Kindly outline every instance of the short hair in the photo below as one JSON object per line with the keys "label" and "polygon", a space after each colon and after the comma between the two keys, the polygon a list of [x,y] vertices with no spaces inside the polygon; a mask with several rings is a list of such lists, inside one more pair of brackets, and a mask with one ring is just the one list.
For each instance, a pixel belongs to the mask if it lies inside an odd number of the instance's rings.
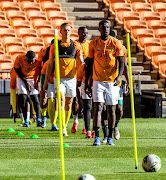
{"label": "short hair", "polygon": [[34,51],[28,51],[26,54],[27,59],[31,61],[35,60],[35,58],[36,56]]}
{"label": "short hair", "polygon": [[60,30],[62,30],[62,27],[70,26],[70,27],[72,26],[68,23],[63,23],[62,25],[61,23]]}
{"label": "short hair", "polygon": [[108,23],[108,24],[110,23],[106,20],[102,20],[99,22],[99,27],[101,24]]}
{"label": "short hair", "polygon": [[83,29],[87,29],[87,27],[86,26],[82,26],[78,28],[78,33]]}

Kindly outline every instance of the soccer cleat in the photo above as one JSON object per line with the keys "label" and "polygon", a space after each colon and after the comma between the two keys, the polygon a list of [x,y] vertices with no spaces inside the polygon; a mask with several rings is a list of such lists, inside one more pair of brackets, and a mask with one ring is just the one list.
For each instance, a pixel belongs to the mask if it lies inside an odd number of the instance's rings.
{"label": "soccer cleat", "polygon": [[29,125],[32,125],[32,121],[30,119],[29,121]]}
{"label": "soccer cleat", "polygon": [[91,131],[87,131],[86,136],[86,138],[91,138]]}
{"label": "soccer cleat", "polygon": [[52,125],[52,127],[51,131],[58,131],[60,129],[56,126],[58,125]]}
{"label": "soccer cleat", "polygon": [[79,126],[79,121],[78,123],[74,123],[72,128],[71,131],[73,133],[75,133],[77,130],[78,124]]}
{"label": "soccer cleat", "polygon": [[68,136],[67,131],[66,129],[63,129],[63,136]]}
{"label": "soccer cleat", "polygon": [[115,139],[118,140],[120,139],[120,133],[117,126],[116,128],[115,126],[114,133],[113,134]]}
{"label": "soccer cleat", "polygon": [[101,137],[95,137],[95,139],[93,145],[96,146],[100,146],[101,145],[100,138]]}
{"label": "soccer cleat", "polygon": [[82,130],[82,134],[86,134],[86,129],[84,127]]}
{"label": "soccer cleat", "polygon": [[95,131],[92,131],[92,138],[95,138]]}
{"label": "soccer cleat", "polygon": [[46,127],[46,123],[47,117],[45,116],[43,116],[42,119],[41,127],[44,128]]}
{"label": "soccer cleat", "polygon": [[112,138],[107,138],[107,145],[115,145],[112,140]]}
{"label": "soccer cleat", "polygon": [[23,123],[23,125],[21,126],[25,127],[29,127],[29,122],[27,123]]}
{"label": "soccer cleat", "polygon": [[107,137],[106,137],[100,142],[104,143],[107,143]]}
{"label": "soccer cleat", "polygon": [[37,121],[37,127],[41,127],[41,121]]}

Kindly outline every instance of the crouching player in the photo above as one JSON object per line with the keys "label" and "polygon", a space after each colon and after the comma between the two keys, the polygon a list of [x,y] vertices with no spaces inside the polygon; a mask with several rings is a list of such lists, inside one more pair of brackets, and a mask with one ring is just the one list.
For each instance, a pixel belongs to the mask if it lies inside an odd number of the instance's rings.
{"label": "crouching player", "polygon": [[19,101],[23,103],[21,103],[21,107],[23,114],[23,115],[25,122],[23,125],[23,127],[29,127],[29,122],[27,118],[27,101],[29,95],[33,103],[37,118],[37,127],[40,127],[41,125],[40,112],[40,108],[38,96],[38,92],[34,87],[34,82],[33,77],[35,72],[36,62],[36,56],[34,52],[32,51],[28,51],[28,52],[17,56],[17,57],[14,63],[14,68],[17,74],[17,86],[19,97]]}

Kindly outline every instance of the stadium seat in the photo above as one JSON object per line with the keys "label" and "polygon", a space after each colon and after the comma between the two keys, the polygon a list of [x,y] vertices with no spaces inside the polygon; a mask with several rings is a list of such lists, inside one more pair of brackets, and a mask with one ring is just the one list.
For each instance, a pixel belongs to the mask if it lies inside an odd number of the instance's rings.
{"label": "stadium seat", "polygon": [[7,20],[6,15],[4,11],[0,11],[0,20]]}
{"label": "stadium seat", "polygon": [[52,11],[62,11],[61,4],[59,3],[48,2],[45,2],[41,3],[41,6],[42,10],[47,12]]}
{"label": "stadium seat", "polygon": [[9,23],[7,20],[0,20],[0,28],[10,28]]}
{"label": "stadium seat", "polygon": [[68,23],[72,26],[70,27],[73,28],[73,22],[69,20],[58,20],[54,19],[53,21],[52,19],[52,24],[54,28],[59,29],[60,29],[61,24],[64,23]]}
{"label": "stadium seat", "polygon": [[31,21],[36,19],[37,20],[47,20],[47,17],[46,12],[40,11],[30,11],[25,14],[27,14],[27,18]]}
{"label": "stadium seat", "polygon": [[141,8],[141,9],[145,8],[149,7],[147,8],[152,8],[151,4],[150,3],[138,2],[132,2],[131,5],[133,11],[136,11],[137,7]]}
{"label": "stadium seat", "polygon": [[50,37],[52,36],[48,37],[44,37],[43,39],[45,46],[47,46],[51,44],[52,39],[54,39],[54,36]]}
{"label": "stadium seat", "polygon": [[9,11],[20,11],[20,7],[18,3],[16,2],[10,2],[6,1],[8,2],[3,1],[2,3],[1,1],[1,10],[4,11],[5,11],[6,15],[7,15]]}
{"label": "stadium seat", "polygon": [[26,37],[28,38],[24,38],[24,44],[26,47],[35,46],[44,46],[44,43],[42,38],[34,37]]}
{"label": "stadium seat", "polygon": [[146,3],[146,0],[127,0],[128,3]]}
{"label": "stadium seat", "polygon": [[43,38],[48,37],[54,37],[55,36],[55,32],[54,29],[52,29],[48,28],[50,29],[42,28],[37,31],[39,37]]}
{"label": "stadium seat", "polygon": [[119,3],[124,4],[125,2],[125,0],[111,0],[109,4],[109,10],[112,15],[115,15],[115,7],[114,9],[115,4]]}
{"label": "stadium seat", "polygon": [[154,11],[155,11],[159,12],[162,19],[163,21],[165,19],[166,5],[166,3],[162,3],[158,2],[160,3],[156,3],[155,7],[153,6]]}
{"label": "stadium seat", "polygon": [[2,28],[0,28],[0,38],[5,37],[16,37],[16,34],[14,29]]}
{"label": "stadium seat", "polygon": [[150,44],[148,45],[152,44],[150,45],[159,44],[160,44],[160,39],[158,38],[151,38],[153,37],[149,38],[147,37],[143,37],[139,38],[139,36],[137,40],[138,40],[138,44],[137,44],[140,50],[143,51],[144,51],[144,45],[146,44]]}
{"label": "stadium seat", "polygon": [[150,11],[142,13],[143,19],[144,20],[148,22],[148,21],[153,20],[161,20],[160,13],[156,12],[153,12]]}
{"label": "stadium seat", "polygon": [[154,29],[153,30],[156,35],[156,31],[159,29],[161,29],[166,28],[166,21],[152,20],[153,21],[149,21],[148,24],[147,24],[150,29]]}
{"label": "stadium seat", "polygon": [[[129,19],[127,20],[126,21],[124,16],[124,28],[126,32],[130,33],[131,29],[131,26],[135,27],[133,26],[138,26],[139,24],[140,23],[141,25],[142,22],[138,19],[136,17],[136,20],[131,19],[130,21]],[[147,27],[146,23],[144,20],[143,23],[145,26],[146,29]],[[138,27],[138,28],[139,28],[140,27]]]}
{"label": "stadium seat", "polygon": [[160,77],[166,78],[166,55],[161,55],[159,58],[159,64],[158,62],[159,66],[159,74],[162,76]]}
{"label": "stadium seat", "polygon": [[130,26],[131,36],[132,40],[133,39],[135,35],[134,35],[136,30],[139,29],[147,29],[147,26],[145,21],[133,20],[129,22],[131,23],[127,26]]}
{"label": "stadium seat", "polygon": [[159,69],[159,61],[164,60],[166,60],[165,57],[166,59],[166,52],[152,52],[151,55],[152,59],[151,57],[152,64],[155,69]]}
{"label": "stadium seat", "polygon": [[31,28],[31,25],[29,21],[27,20],[13,20],[12,25],[12,27],[16,30],[22,28]]}
{"label": "stadium seat", "polygon": [[51,20],[55,20],[53,19],[58,20],[68,20],[67,15],[67,13],[66,12],[58,11],[48,11],[47,14],[48,19]]}
{"label": "stadium seat", "polygon": [[52,2],[56,3],[56,0],[35,0],[40,3],[47,2]]}
{"label": "stadium seat", "polygon": [[132,39],[134,42],[138,42],[137,41],[138,38],[149,37],[155,37],[153,33],[153,30],[142,28],[137,28],[139,29],[135,29],[134,34],[133,31],[131,31],[132,35]]}
{"label": "stadium seat", "polygon": [[50,21],[46,20],[33,20],[32,23],[33,27],[37,30],[43,28],[51,28],[52,30],[53,27]]}
{"label": "stadium seat", "polygon": [[0,47],[0,54],[5,54],[5,48],[1,46]]}
{"label": "stadium seat", "polygon": [[156,4],[161,3],[165,3],[166,1],[164,0],[150,0],[150,4],[151,3],[154,10],[155,12],[156,10]]}
{"label": "stadium seat", "polygon": [[166,29],[162,28],[164,29],[156,29],[155,32],[155,36],[158,37],[166,37]]}
{"label": "stadium seat", "polygon": [[2,43],[5,48],[9,47],[10,46],[15,46],[15,45],[19,46],[23,46],[23,42],[21,38],[15,37],[5,37],[3,38],[2,39]]}
{"label": "stadium seat", "polygon": [[153,10],[152,7],[149,6],[149,3],[147,6],[146,3],[136,3],[135,6],[135,11],[138,12],[141,18],[141,20],[143,20],[143,16],[145,12],[148,12]]}
{"label": "stadium seat", "polygon": [[5,63],[0,63],[0,70],[11,70],[13,67],[13,63],[7,62]]}
{"label": "stadium seat", "polygon": [[0,63],[6,62],[10,63],[14,63],[13,62],[10,55],[2,54],[0,54]]}
{"label": "stadium seat", "polygon": [[22,29],[17,29],[16,33],[18,37],[23,38],[23,39],[27,37],[37,37],[37,33],[35,29],[25,28],[20,28]]}
{"label": "stadium seat", "polygon": [[166,48],[161,46],[161,43],[159,43],[152,45],[153,44],[148,45],[150,44],[145,44],[144,47],[144,54],[148,60],[151,60],[151,53],[154,52],[159,52],[165,50],[166,52]]}
{"label": "stadium seat", "polygon": [[31,50],[34,51],[37,56],[37,58],[40,51],[43,46],[32,46],[34,45],[27,47],[27,51]]}
{"label": "stadium seat", "polygon": [[13,26],[13,20],[26,20],[27,19],[26,16],[25,12],[21,11],[9,11],[7,17],[9,20],[10,25]]}
{"label": "stadium seat", "polygon": [[162,46],[166,46],[166,37],[160,37],[160,40],[162,44]]}
{"label": "stadium seat", "polygon": [[15,0],[20,3],[23,2],[36,2],[36,0]]}
{"label": "stadium seat", "polygon": [[41,8],[39,3],[31,2],[24,2],[20,3],[20,6],[22,10],[27,12],[30,11],[41,11]]}
{"label": "stadium seat", "polygon": [[115,4],[115,15],[117,23],[122,25],[123,23],[124,13],[127,12],[131,12],[131,8],[130,4],[122,4],[119,3]]}
{"label": "stadium seat", "polygon": [[17,56],[23,53],[26,53],[27,51],[27,49],[25,47],[21,46],[10,46],[7,48],[7,52],[10,56],[11,54],[12,61],[14,62]]}

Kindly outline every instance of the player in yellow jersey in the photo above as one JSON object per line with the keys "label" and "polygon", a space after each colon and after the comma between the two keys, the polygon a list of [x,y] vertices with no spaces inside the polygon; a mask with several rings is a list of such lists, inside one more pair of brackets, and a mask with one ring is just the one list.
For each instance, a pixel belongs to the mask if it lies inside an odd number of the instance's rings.
{"label": "player in yellow jersey", "polygon": [[32,51],[28,51],[28,52],[17,56],[17,57],[14,63],[14,68],[17,74],[17,88],[19,97],[19,101],[23,103],[21,103],[21,107],[23,114],[23,115],[25,122],[23,125],[23,127],[29,127],[29,122],[27,118],[27,101],[29,95],[33,103],[37,118],[37,127],[39,127],[41,126],[40,113],[40,108],[38,96],[38,92],[34,87],[34,82],[33,77],[35,72],[36,62],[36,56],[34,52]]}
{"label": "player in yellow jersey", "polygon": [[[114,131],[116,117],[115,114],[116,106],[118,103],[119,89],[119,85],[124,68],[123,50],[121,42],[115,38],[109,36],[110,28],[109,22],[105,20],[99,22],[100,37],[98,37],[90,42],[89,51],[89,66],[93,67],[93,89],[92,94],[93,96],[94,106],[93,125],[95,129],[95,140],[93,145],[100,145],[99,131],[101,123],[101,114],[104,103],[108,104],[107,105],[108,115],[108,120],[109,134],[107,140],[107,145],[114,145],[112,139],[112,135]],[[85,77],[88,77],[87,73]]]}
{"label": "player in yellow jersey", "polygon": [[[63,23],[60,28],[60,32],[62,35],[62,39],[58,42],[59,50],[59,54],[60,74],[60,89],[61,93],[62,113],[62,118],[63,132],[64,136],[68,136],[67,134],[66,125],[70,118],[71,114],[71,110],[73,99],[76,95],[76,78],[77,70],[79,67],[83,62],[82,52],[81,47],[79,43],[70,39],[71,30],[71,26],[67,23]],[[45,79],[45,84],[44,82],[43,90],[45,90],[48,84],[48,80],[50,76],[52,69],[54,65],[53,65],[55,61],[55,47],[53,43],[50,50],[49,61],[47,68]],[[55,93],[57,93],[56,74],[55,70],[54,72],[54,83]]]}
{"label": "player in yellow jersey", "polygon": [[[87,57],[89,52],[89,43],[91,43],[87,40],[88,34],[88,29],[84,26],[82,26],[78,28],[78,32],[79,38],[78,40],[75,40],[81,45],[83,57],[84,61]],[[80,102],[80,99],[77,98],[79,97],[74,97],[72,106],[72,110],[74,122],[72,127],[71,132],[74,133],[77,131],[77,128],[79,124],[78,119],[78,113],[80,109],[81,111],[81,108],[78,108],[78,102]],[[83,134],[86,133],[85,125],[84,124],[83,130]],[[78,92],[79,94],[79,91]],[[80,105],[80,103],[79,104]]]}

